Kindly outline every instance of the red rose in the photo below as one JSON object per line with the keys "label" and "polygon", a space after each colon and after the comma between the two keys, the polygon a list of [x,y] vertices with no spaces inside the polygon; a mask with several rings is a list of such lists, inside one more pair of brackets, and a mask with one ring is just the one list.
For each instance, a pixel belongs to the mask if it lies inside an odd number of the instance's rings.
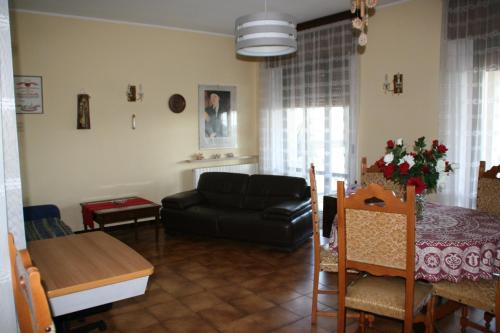
{"label": "red rose", "polygon": [[426,186],[422,179],[419,177],[412,177],[408,179],[407,185],[414,185],[415,187],[415,193],[417,194],[421,194],[426,188]]}
{"label": "red rose", "polygon": [[418,155],[414,152],[410,152],[410,155],[414,157],[415,157]]}
{"label": "red rose", "polygon": [[387,164],[389,165],[385,166],[383,171],[384,173],[385,178],[390,179],[392,178],[392,175],[395,169],[394,165],[392,164]]}
{"label": "red rose", "polygon": [[433,147],[437,147],[439,143],[438,140],[433,140],[432,145]]}
{"label": "red rose", "polygon": [[422,172],[426,174],[430,172],[430,170],[429,166],[425,165],[423,166],[422,167]]}
{"label": "red rose", "polygon": [[405,162],[399,165],[399,171],[401,175],[405,175],[408,174],[409,168],[410,168],[408,163],[406,162]]}
{"label": "red rose", "polygon": [[387,143],[387,148],[392,149],[394,148],[395,144],[393,140],[388,140]]}
{"label": "red rose", "polygon": [[443,154],[446,153],[447,149],[448,150],[446,146],[442,144],[439,144],[437,147],[438,152]]}
{"label": "red rose", "polygon": [[383,158],[382,158],[377,161],[375,163],[379,169],[383,169],[385,165]]}
{"label": "red rose", "polygon": [[435,159],[434,158],[432,150],[426,150],[425,153],[426,157],[431,160]]}

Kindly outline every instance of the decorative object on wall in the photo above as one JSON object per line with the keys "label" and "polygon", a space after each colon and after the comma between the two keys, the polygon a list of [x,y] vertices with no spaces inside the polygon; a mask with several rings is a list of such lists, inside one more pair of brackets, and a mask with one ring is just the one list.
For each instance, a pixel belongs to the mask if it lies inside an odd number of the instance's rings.
{"label": "decorative object on wall", "polygon": [[134,85],[130,85],[130,83],[127,87],[127,100],[130,102],[140,101],[142,102],[144,94],[142,88],[142,84],[139,84],[138,88]]}
{"label": "decorative object on wall", "polygon": [[194,159],[197,160],[203,160],[204,158],[204,157],[203,153],[199,152],[201,153],[194,154]]}
{"label": "decorative object on wall", "polygon": [[199,143],[200,149],[223,148],[237,148],[237,127],[236,86],[213,86],[199,85]]}
{"label": "decorative object on wall", "polygon": [[16,113],[25,114],[43,114],[43,85],[41,76],[30,76],[14,75],[15,92],[16,108]]}
{"label": "decorative object on wall", "polygon": [[132,116],[131,122],[131,126],[134,131],[136,128],[136,116],[134,113]]}
{"label": "decorative object on wall", "polygon": [[265,11],[259,13],[242,16],[237,19],[235,25],[235,35],[236,53],[240,55],[258,57],[280,56],[296,52],[297,48],[297,34],[296,27],[297,19],[290,15],[276,12],[267,12],[267,0],[265,2]]}
{"label": "decorative object on wall", "polygon": [[78,94],[77,97],[77,129],[89,129],[91,128],[90,121],[90,106],[89,102],[90,96],[87,94]]}
{"label": "decorative object on wall", "polygon": [[360,34],[358,38],[358,44],[361,46],[365,46],[367,43],[367,35],[368,19],[369,15],[368,13],[368,9],[373,9],[377,4],[379,0],[352,0],[352,4],[351,11],[355,16],[355,17],[352,21],[353,28],[359,30]]}
{"label": "decorative object on wall", "polygon": [[392,90],[391,87],[391,82],[389,82],[387,73],[385,76],[385,79],[383,85],[383,89],[385,93],[390,92],[394,94],[398,94],[398,95],[403,93],[403,74],[398,73],[393,75]]}
{"label": "decorative object on wall", "polygon": [[184,110],[186,106],[186,102],[184,97],[182,95],[178,94],[173,94],[169,99],[168,104],[171,111],[175,113],[180,113]]}

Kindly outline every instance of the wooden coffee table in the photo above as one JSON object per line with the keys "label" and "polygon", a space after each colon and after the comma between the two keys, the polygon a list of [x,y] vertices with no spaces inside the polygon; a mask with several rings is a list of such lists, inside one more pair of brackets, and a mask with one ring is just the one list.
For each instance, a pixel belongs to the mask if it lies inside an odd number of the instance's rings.
{"label": "wooden coffee table", "polygon": [[[155,203],[149,202],[151,203],[128,206],[124,206],[116,205],[116,207],[94,210],[92,214],[93,221],[99,224],[99,230],[104,231],[106,224],[129,221],[134,221],[135,236],[137,239],[137,225],[138,219],[154,217],[155,219],[155,225],[156,241],[158,241],[159,234],[160,218],[159,210],[161,206]],[[81,203],[82,213],[86,205],[104,203],[109,203],[138,198],[139,197],[129,197],[127,198],[122,198],[103,201],[97,201]]]}

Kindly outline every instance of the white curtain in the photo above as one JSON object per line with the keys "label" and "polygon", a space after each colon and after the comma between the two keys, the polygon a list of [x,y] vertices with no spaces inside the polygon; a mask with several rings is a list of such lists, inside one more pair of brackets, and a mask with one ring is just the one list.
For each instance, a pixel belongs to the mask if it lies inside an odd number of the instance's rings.
{"label": "white curtain", "polygon": [[458,168],[450,178],[440,198],[444,203],[466,207],[475,207],[479,161],[484,159],[489,167],[500,163],[500,49],[500,0],[445,0],[443,14],[442,46],[441,50],[442,104],[440,116],[440,139],[449,147],[448,156],[449,160],[458,164]]}
{"label": "white curtain", "polygon": [[336,189],[336,179],[355,180],[357,168],[356,134],[357,110],[356,106],[357,90],[357,53],[350,20],[298,33],[298,52],[290,56],[268,59],[261,65],[260,148],[260,173],[299,176],[308,179],[308,168],[311,161],[316,167],[316,177],[319,194],[331,192]]}

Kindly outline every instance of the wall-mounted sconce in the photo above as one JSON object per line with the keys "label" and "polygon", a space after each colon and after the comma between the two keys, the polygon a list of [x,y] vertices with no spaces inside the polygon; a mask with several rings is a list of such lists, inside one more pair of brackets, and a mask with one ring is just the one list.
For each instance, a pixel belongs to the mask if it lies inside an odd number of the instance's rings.
{"label": "wall-mounted sconce", "polygon": [[385,76],[385,79],[383,85],[383,89],[385,93],[390,92],[394,94],[398,94],[398,95],[403,93],[403,74],[398,73],[393,75],[392,90],[391,87],[391,82],[389,82],[387,73]]}
{"label": "wall-mounted sconce", "polygon": [[144,94],[142,88],[142,84],[139,84],[138,89],[137,88],[135,85],[130,85],[130,83],[127,87],[127,100],[130,102],[140,101],[142,102]]}

